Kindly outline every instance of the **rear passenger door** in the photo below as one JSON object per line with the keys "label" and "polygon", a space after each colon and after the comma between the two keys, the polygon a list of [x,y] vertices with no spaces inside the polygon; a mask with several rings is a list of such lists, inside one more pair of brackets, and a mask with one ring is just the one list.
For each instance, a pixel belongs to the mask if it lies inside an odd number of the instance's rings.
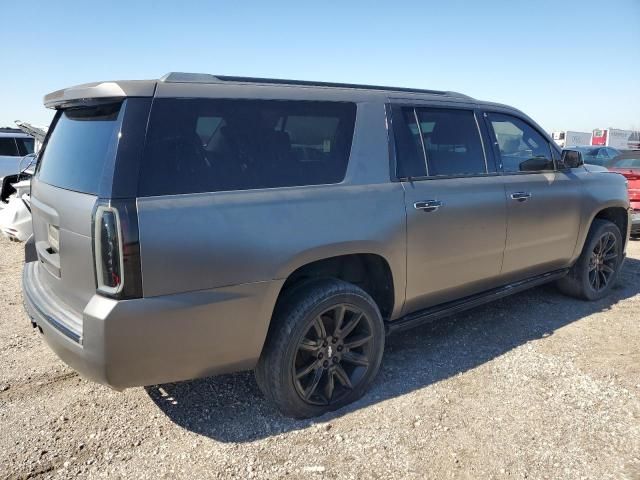
{"label": "rear passenger door", "polygon": [[577,239],[581,216],[581,184],[571,170],[558,168],[559,157],[546,137],[525,119],[503,113],[486,112],[495,155],[499,160],[499,167],[503,174],[507,196],[507,238],[504,258],[503,273],[506,281],[516,280],[566,267],[572,258]]}
{"label": "rear passenger door", "polygon": [[496,286],[500,275],[506,232],[506,216],[505,195],[501,177],[497,174],[492,155],[485,149],[481,127],[472,108],[440,108],[404,106],[392,106],[392,112],[397,176],[404,188],[407,219],[407,284],[405,313],[414,311],[483,291]]}

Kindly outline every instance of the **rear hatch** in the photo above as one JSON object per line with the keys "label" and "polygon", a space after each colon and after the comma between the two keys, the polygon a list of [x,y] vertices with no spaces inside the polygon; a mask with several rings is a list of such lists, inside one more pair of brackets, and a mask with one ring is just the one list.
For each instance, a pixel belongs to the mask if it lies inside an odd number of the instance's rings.
{"label": "rear hatch", "polygon": [[[27,266],[26,278],[31,282],[30,289],[42,309],[48,310],[77,338],[82,338],[82,312],[97,290],[94,255],[94,216],[98,205],[109,205],[118,198],[117,202],[135,202],[135,188],[137,181],[137,157],[144,140],[144,132],[150,99],[121,99],[72,106],[58,110],[41,153],[32,183],[31,198],[34,239],[38,260]],[[130,162],[122,167],[121,162]]]}

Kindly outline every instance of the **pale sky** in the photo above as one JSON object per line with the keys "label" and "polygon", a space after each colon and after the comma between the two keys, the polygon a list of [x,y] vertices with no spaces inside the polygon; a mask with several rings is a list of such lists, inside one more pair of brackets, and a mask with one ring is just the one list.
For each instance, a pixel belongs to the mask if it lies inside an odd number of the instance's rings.
{"label": "pale sky", "polygon": [[3,46],[2,88],[0,92],[0,126],[11,126],[16,119],[47,126],[53,114],[42,107],[42,97],[48,92],[76,84],[100,80],[157,78],[170,71],[177,71],[374,84],[459,91],[479,99],[497,101],[522,109],[546,129],[590,131],[597,128],[640,129],[640,0],[582,0],[518,2],[512,0],[452,1],[430,0],[383,3],[329,0],[311,5],[301,2],[109,1],[92,8],[88,2],[62,1],[4,2],[0,42]]}

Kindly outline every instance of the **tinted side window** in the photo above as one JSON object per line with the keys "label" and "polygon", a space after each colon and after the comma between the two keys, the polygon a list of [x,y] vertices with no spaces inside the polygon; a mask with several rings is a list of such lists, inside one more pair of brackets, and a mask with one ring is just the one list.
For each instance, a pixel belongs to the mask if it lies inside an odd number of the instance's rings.
{"label": "tinted side window", "polygon": [[450,176],[484,174],[487,170],[481,139],[473,111],[461,110],[427,109],[418,108],[417,113],[427,159],[428,171],[429,176]]}
{"label": "tinted side window", "polygon": [[0,137],[0,156],[18,156],[19,154],[17,148],[16,142],[15,142],[14,138],[10,137]]}
{"label": "tinted side window", "polygon": [[393,107],[393,125],[397,164],[396,173],[399,178],[422,177],[427,175],[426,166],[426,162],[420,136],[420,132],[417,123],[415,110],[412,108]]}
{"label": "tinted side window", "polygon": [[455,176],[485,174],[487,170],[482,142],[474,114],[468,110],[398,107],[394,109],[394,134],[396,147],[397,173],[399,178],[429,176]]}
{"label": "tinted side window", "polygon": [[353,103],[294,101],[206,99],[156,99],[152,107],[139,187],[139,196],[148,196],[338,183],[345,177],[354,129],[356,107]]}
{"label": "tinted side window", "polygon": [[17,138],[16,140],[18,147],[19,153],[23,156],[29,154],[34,153],[34,138]]}
{"label": "tinted side window", "polygon": [[532,127],[518,118],[502,114],[490,113],[489,118],[498,143],[501,161],[504,172],[526,172],[554,170],[554,164],[551,153],[551,148],[545,138]]}

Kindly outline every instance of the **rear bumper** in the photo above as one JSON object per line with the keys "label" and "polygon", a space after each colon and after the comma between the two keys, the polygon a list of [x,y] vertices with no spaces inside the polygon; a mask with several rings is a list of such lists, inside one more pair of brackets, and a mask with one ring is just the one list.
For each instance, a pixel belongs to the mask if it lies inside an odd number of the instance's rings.
{"label": "rear bumper", "polygon": [[50,347],[66,363],[87,378],[119,390],[129,387],[171,382],[253,368],[259,358],[266,335],[274,304],[284,281],[259,282],[229,287],[157,297],[118,301],[94,295],[82,312],[76,315],[82,324],[81,335],[63,327],[69,323],[58,317],[60,310],[59,305],[51,305],[55,300],[49,297],[44,301],[38,293],[37,261],[25,264],[23,275],[23,287],[25,307],[33,325],[38,327]]}

